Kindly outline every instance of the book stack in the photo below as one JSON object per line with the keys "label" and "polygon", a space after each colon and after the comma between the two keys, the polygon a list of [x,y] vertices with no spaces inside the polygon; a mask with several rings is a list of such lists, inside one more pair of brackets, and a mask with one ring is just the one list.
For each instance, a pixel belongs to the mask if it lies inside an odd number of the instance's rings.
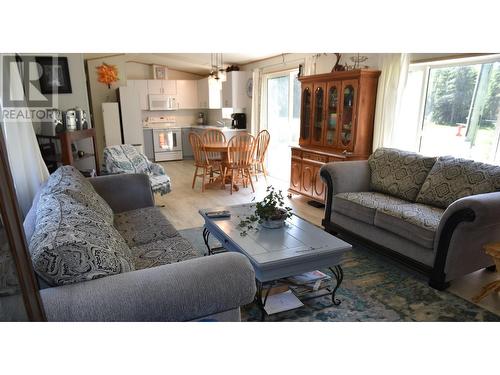
{"label": "book stack", "polygon": [[303,304],[298,297],[307,295],[310,297],[322,289],[326,288],[329,284],[330,276],[318,270],[316,270],[280,280],[279,284],[272,287],[271,286],[269,291],[265,291],[268,295],[264,309],[269,315],[297,308],[303,306]]}
{"label": "book stack", "polygon": [[296,276],[290,277],[285,280],[289,283],[289,288],[293,291],[295,295],[300,296],[318,291],[325,288],[329,285],[330,276],[318,270],[305,273]]}

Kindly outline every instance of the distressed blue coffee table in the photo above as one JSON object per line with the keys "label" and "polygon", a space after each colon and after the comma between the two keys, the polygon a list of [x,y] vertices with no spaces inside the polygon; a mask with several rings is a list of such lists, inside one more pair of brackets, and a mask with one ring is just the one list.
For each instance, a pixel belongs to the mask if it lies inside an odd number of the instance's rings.
{"label": "distressed blue coffee table", "polygon": [[[256,301],[262,312],[263,320],[265,316],[264,308],[271,286],[281,279],[311,271],[324,268],[329,268],[337,283],[330,288],[326,288],[328,293],[317,295],[311,298],[317,298],[331,293],[332,301],[337,306],[341,301],[335,298],[335,294],[343,279],[343,273],[340,263],[343,254],[352,249],[351,245],[295,215],[288,219],[284,227],[279,229],[270,229],[259,227],[258,231],[247,231],[247,236],[241,236],[240,221],[255,210],[255,204],[240,205],[198,210],[205,220],[203,235],[209,255],[216,253],[220,249],[211,249],[208,242],[209,236],[214,236],[222,245],[225,251],[233,251],[241,253],[248,257],[255,270],[257,287]],[[227,210],[231,212],[231,218],[211,218],[206,216],[206,212],[216,211]],[[263,294],[267,285],[267,293]]]}

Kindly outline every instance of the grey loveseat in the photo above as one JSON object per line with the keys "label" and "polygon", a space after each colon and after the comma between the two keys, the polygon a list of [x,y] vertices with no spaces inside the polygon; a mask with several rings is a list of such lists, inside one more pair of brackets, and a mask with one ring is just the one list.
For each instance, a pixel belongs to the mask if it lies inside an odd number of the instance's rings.
{"label": "grey loveseat", "polygon": [[357,242],[385,253],[429,275],[429,285],[442,291],[449,286],[449,281],[483,268],[493,268],[493,260],[481,249],[485,243],[500,240],[500,167],[448,156],[435,158],[395,149],[379,148],[365,161],[330,163],[323,166],[320,173],[328,188],[323,225],[327,231],[339,234],[352,242]]}
{"label": "grey loveseat", "polygon": [[145,174],[112,175],[86,179],[73,167],[65,166],[54,172],[35,198],[32,207],[25,220],[24,227],[33,263],[40,285],[40,294],[48,321],[172,321],[211,320],[236,321],[240,319],[240,306],[252,302],[255,295],[254,271],[247,258],[241,254],[229,253],[203,257],[182,237],[155,206],[149,180]]}

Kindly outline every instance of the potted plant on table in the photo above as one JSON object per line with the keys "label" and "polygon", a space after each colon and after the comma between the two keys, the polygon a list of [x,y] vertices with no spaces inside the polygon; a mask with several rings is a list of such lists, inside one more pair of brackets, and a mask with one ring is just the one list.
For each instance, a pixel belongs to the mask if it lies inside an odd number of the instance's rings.
{"label": "potted plant on table", "polygon": [[268,186],[266,190],[267,194],[262,201],[256,203],[255,208],[255,212],[251,215],[247,216],[240,221],[239,226],[241,230],[240,235],[245,236],[249,230],[253,229],[258,230],[256,226],[258,222],[262,227],[270,229],[277,229],[283,227],[286,219],[292,216],[292,209],[284,205],[284,198],[280,189],[277,193],[273,186]]}

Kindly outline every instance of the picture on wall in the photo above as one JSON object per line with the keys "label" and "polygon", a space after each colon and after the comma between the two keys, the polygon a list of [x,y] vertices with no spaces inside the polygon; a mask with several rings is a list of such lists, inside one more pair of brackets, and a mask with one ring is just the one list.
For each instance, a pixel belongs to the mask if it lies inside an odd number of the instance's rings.
{"label": "picture on wall", "polygon": [[167,79],[167,67],[162,65],[153,65],[153,75],[154,79],[160,79],[162,80]]}
{"label": "picture on wall", "polygon": [[41,75],[39,80],[41,93],[44,94],[59,94],[72,93],[68,62],[67,57],[37,56],[35,59],[41,68]]}

